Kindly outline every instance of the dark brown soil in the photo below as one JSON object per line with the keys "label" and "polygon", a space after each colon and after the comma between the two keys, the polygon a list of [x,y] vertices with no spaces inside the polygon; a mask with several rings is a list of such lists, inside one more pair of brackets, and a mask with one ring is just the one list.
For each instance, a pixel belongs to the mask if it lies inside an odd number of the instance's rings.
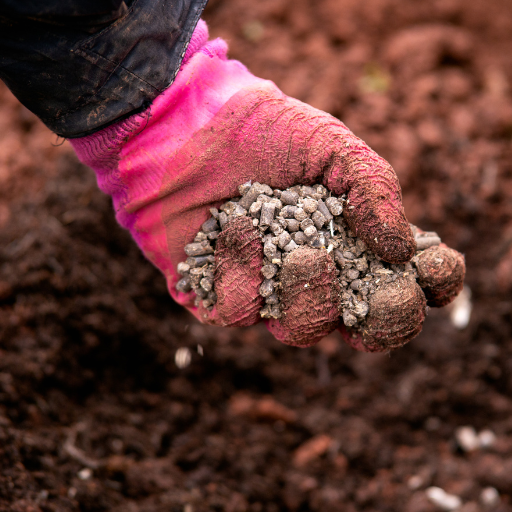
{"label": "dark brown soil", "polygon": [[[228,38],[232,56],[242,60],[257,74],[274,80],[285,92],[333,113],[391,162],[400,176],[408,219],[422,228],[436,230],[447,244],[466,254],[467,281],[473,292],[473,312],[469,326],[460,332],[451,325],[449,311],[431,310],[421,336],[390,356],[352,352],[335,333],[313,348],[299,349],[278,344],[263,328],[223,329],[200,325],[167,297],[164,280],[143,258],[129,236],[116,225],[108,199],[97,190],[92,172],[77,163],[68,145],[53,147],[54,137],[2,88],[0,101],[0,511],[152,512],[159,511],[385,511],[430,512],[438,509],[426,499],[425,489],[433,484],[461,497],[464,512],[487,510],[479,502],[481,490],[490,485],[500,492],[500,503],[489,510],[512,511],[512,280],[506,269],[512,269],[512,7],[509,0],[434,0],[426,3],[403,0],[267,0],[212,0],[205,15],[213,34]],[[453,432],[461,425],[492,429],[498,439],[492,448],[466,453],[457,448]],[[180,371],[173,360],[179,346],[192,351],[192,364]]]}

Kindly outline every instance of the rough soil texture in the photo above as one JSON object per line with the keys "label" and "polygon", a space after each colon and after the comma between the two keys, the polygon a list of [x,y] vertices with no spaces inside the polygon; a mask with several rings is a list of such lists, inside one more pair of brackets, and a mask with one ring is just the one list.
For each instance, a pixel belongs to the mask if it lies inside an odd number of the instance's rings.
{"label": "rough soil texture", "polygon": [[[250,329],[224,329],[200,325],[167,297],[164,280],[143,258],[126,233],[116,226],[108,199],[97,191],[92,173],[77,163],[67,144],[53,148],[54,137],[0,88],[0,511],[154,512],[159,511],[382,511],[433,512],[438,509],[426,497],[425,489],[432,484],[463,499],[462,512],[485,510],[512,511],[512,279],[507,269],[512,269],[512,8],[508,0],[450,0],[423,2],[400,0],[245,1],[212,0],[206,13],[213,34],[228,38],[232,56],[242,59],[257,74],[274,80],[285,92],[333,113],[393,164],[402,182],[406,214],[412,223],[437,232],[448,245],[466,254],[467,279],[473,294],[473,313],[468,327],[460,332],[451,325],[448,310],[430,310],[423,332],[413,343],[389,356],[354,352],[333,333],[314,348],[300,349],[277,344],[261,325]],[[454,433],[463,424],[494,431],[497,441],[489,448],[465,452],[456,446]],[[482,490],[490,485],[500,492],[499,503],[487,509],[479,502]],[[189,347],[192,357],[190,365],[180,370],[173,361],[178,347]]]}

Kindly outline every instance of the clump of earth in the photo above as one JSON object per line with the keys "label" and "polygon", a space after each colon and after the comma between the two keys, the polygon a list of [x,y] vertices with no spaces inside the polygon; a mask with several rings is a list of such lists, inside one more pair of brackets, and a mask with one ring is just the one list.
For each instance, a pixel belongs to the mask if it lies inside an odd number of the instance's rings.
{"label": "clump of earth", "polygon": [[[195,303],[211,310],[217,301],[214,284],[215,254],[216,241],[221,231],[234,219],[245,216],[252,218],[253,226],[259,230],[263,246],[264,258],[261,270],[263,281],[258,292],[265,298],[265,303],[260,311],[261,317],[279,319],[281,315],[280,292],[282,288],[280,277],[281,268],[286,258],[301,246],[324,250],[331,254],[336,265],[341,293],[341,314],[344,324],[348,327],[356,328],[363,322],[369,311],[368,299],[381,286],[403,277],[416,281],[417,272],[412,263],[398,264],[387,264],[371,251],[350,229],[343,216],[343,211],[351,206],[345,195],[335,196],[322,185],[296,186],[284,190],[274,189],[265,184],[247,182],[239,187],[240,196],[232,199],[219,207],[210,209],[211,217],[204,223],[192,242],[184,247],[188,259],[178,264],[177,270],[182,277],[175,287],[182,292],[193,290],[197,295]],[[417,241],[417,252],[442,242],[435,232],[421,232],[411,225]]]}

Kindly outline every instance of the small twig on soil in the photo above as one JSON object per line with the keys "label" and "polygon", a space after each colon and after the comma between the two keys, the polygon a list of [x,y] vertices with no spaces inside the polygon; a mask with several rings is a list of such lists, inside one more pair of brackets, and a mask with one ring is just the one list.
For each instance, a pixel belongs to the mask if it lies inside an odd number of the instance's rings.
{"label": "small twig on soil", "polygon": [[91,469],[98,469],[102,465],[102,461],[95,460],[88,457],[81,449],[77,448],[75,444],[76,442],[77,433],[85,429],[85,423],[79,423],[71,428],[68,436],[64,444],[63,449],[69,456],[83,465]]}

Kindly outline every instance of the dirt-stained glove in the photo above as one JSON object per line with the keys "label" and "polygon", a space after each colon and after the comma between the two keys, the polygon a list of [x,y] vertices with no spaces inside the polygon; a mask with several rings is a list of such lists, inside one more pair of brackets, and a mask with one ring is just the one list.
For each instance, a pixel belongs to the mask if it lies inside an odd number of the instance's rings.
{"label": "dirt-stained glove", "polygon": [[[345,213],[350,228],[383,260],[393,263],[405,262],[414,255],[416,244],[403,210],[398,180],[391,166],[354,135],[337,119],[285,95],[271,82],[254,77],[241,63],[226,58],[227,44],[219,39],[207,43],[208,36],[206,24],[199,22],[179,73],[172,86],[156,98],[148,110],[87,137],[71,141],[80,159],[96,171],[100,188],[112,196],[118,222],[130,231],[144,253],[165,275],[171,295],[202,320],[221,325],[247,326],[259,321],[262,248],[256,232],[249,226],[240,226],[236,238],[226,229],[217,245],[215,282],[219,299],[212,313],[193,307],[194,293],[177,293],[175,286],[180,277],[175,266],[186,257],[183,250],[209,216],[209,209],[236,195],[239,184],[252,180],[282,189],[298,184],[321,183],[338,195],[346,193],[350,205]],[[293,308],[310,340],[316,340],[337,326],[337,317],[324,288],[335,294],[328,268],[313,260],[305,265],[319,285],[308,292],[307,300],[293,301]],[[269,328],[283,341],[297,345],[287,326],[274,321]],[[386,305],[382,304],[384,318]]]}

